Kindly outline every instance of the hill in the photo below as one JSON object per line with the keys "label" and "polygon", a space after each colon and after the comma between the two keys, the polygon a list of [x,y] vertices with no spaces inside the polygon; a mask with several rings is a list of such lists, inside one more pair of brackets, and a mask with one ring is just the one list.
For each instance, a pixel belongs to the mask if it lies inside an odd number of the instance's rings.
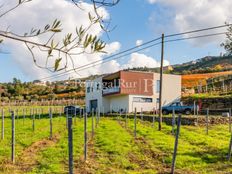
{"label": "hill", "polygon": [[[164,71],[165,73],[178,74],[184,75],[187,74],[199,74],[217,72],[228,71],[232,70],[232,56],[208,56],[196,60],[180,64],[171,65],[171,66],[164,67]],[[143,71],[158,72],[159,72],[159,68],[137,67],[139,68],[133,68],[129,70]]]}
{"label": "hill", "polygon": [[186,63],[175,65],[173,67],[173,71],[172,69],[171,73],[178,74],[194,74],[205,73],[216,72],[227,71],[232,70],[232,56],[217,57],[215,56],[208,56],[203,58],[192,61]]}

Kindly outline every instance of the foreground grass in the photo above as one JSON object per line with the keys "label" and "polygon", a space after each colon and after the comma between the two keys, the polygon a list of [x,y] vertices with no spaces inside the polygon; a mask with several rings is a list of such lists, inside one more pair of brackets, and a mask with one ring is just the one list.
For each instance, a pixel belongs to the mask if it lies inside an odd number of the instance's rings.
{"label": "foreground grass", "polygon": [[[231,163],[227,162],[226,158],[228,151],[230,137],[230,133],[228,131],[228,126],[224,125],[217,125],[215,126],[211,126],[209,130],[209,135],[206,136],[205,127],[181,126],[181,130],[180,134],[176,167],[179,169],[187,171],[187,172],[204,173],[232,172],[232,167]],[[163,162],[170,166],[172,161],[172,153],[173,153],[175,137],[171,133],[171,126],[168,126],[164,123],[162,131],[157,131],[158,129],[157,124],[153,129],[150,123],[141,124],[139,121],[137,127],[137,132],[138,136],[145,137],[149,144],[151,144],[152,149],[158,153],[162,154],[162,158]],[[134,125],[132,119],[129,123],[130,130],[132,130]]]}
{"label": "foreground grass", "polygon": [[95,148],[97,156],[96,163],[99,165],[97,173],[156,173],[155,167],[154,169],[155,164],[152,164],[150,160],[142,153],[140,148],[135,144],[133,136],[124,129],[114,120],[104,119],[100,124],[96,131],[96,135],[95,140],[96,141]]}
{"label": "foreground grass", "polygon": [[[163,130],[159,132],[157,122],[153,128],[151,123],[138,121],[137,128],[137,138],[133,137],[134,122],[132,119],[128,119],[127,127],[125,127],[125,120],[120,121],[108,118],[101,118],[100,122],[95,131],[94,139],[89,135],[89,140],[88,159],[84,163],[83,156],[84,126],[82,118],[73,123],[74,167],[75,173],[128,173],[132,174],[141,173],[145,173],[149,174],[170,172],[170,169],[175,138],[171,131],[172,127],[163,123]],[[68,173],[68,141],[65,117],[57,117],[53,118],[53,130],[54,140],[48,140],[49,134],[49,119],[48,117],[35,120],[35,132],[32,131],[32,121],[30,118],[22,119],[16,119],[16,168],[3,168],[10,162],[11,148],[11,129],[11,119],[5,118],[5,139],[0,141],[0,173],[28,173],[32,174],[41,173]],[[226,161],[230,137],[228,130],[228,125],[215,125],[209,127],[209,135],[206,135],[205,127],[185,126],[181,126],[176,167],[178,173],[232,173],[232,163]],[[31,160],[35,162],[25,170],[21,166],[20,160],[27,159],[31,152]],[[37,151],[26,151],[39,142],[43,142],[38,145],[43,147],[37,147]],[[91,132],[91,119],[88,119],[88,132]]]}

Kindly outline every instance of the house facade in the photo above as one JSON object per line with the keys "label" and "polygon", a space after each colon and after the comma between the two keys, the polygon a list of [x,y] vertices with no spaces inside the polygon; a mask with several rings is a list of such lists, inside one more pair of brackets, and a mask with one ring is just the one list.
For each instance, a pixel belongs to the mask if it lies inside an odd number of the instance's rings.
{"label": "house facade", "polygon": [[[153,111],[154,109],[158,109],[159,103],[160,77],[159,73],[144,72],[130,71],[118,71],[118,72],[107,75],[102,76],[90,81],[86,81],[86,108],[89,113],[93,109],[97,109],[101,112],[107,113],[108,112],[116,112],[120,111],[125,112],[133,112],[136,107],[138,112],[143,111]],[[163,89],[162,105],[164,105],[180,99],[181,95],[181,76],[176,75],[164,74],[163,77]]]}

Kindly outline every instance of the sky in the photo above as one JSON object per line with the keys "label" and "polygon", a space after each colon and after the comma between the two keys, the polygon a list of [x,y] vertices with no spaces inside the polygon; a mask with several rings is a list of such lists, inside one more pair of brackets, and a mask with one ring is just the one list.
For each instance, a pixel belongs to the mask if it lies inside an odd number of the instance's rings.
{"label": "sky", "polygon": [[[135,0],[121,0],[115,7],[101,8],[100,14],[104,17],[105,20],[110,20],[110,32],[106,33],[97,25],[92,27],[91,32],[95,34],[105,41],[107,54],[82,55],[74,56],[74,60],[75,68],[97,60],[101,61],[105,57],[114,54],[132,47],[140,45],[155,38],[160,37],[163,32],[166,35],[181,32],[222,25],[226,22],[232,22],[232,15],[230,12],[232,5],[232,0]],[[85,10],[80,10],[68,1],[64,0],[50,0],[49,3],[45,0],[32,0],[31,2],[24,5],[0,19],[0,30],[4,30],[9,26],[9,30],[21,34],[29,30],[33,27],[38,28],[52,22],[56,18],[62,21],[63,32],[57,37],[58,40],[63,38],[63,33],[75,31],[75,27],[86,26],[88,23],[88,12],[93,12],[92,5],[87,2],[82,3]],[[36,67],[29,52],[23,44],[9,40],[4,40],[4,43],[0,45],[0,49],[5,53],[0,55],[0,82],[4,82],[11,81],[13,77],[19,78],[23,81],[31,81],[56,74],[40,68]],[[182,63],[200,58],[206,56],[216,56],[225,51],[219,46],[225,39],[224,35],[169,43],[165,43],[164,52],[165,65]],[[161,47],[160,44],[150,48],[146,49],[140,52],[134,52],[129,55],[116,60],[75,73],[68,74],[58,79],[51,79],[55,80],[71,78],[80,78],[95,74],[108,73],[114,72],[124,68],[141,67],[156,67],[160,66],[160,57]],[[0,4],[4,4],[4,7],[0,9],[0,14],[5,10],[13,6],[19,0],[0,0]],[[227,31],[225,28],[194,34],[196,35],[185,35],[184,37]],[[38,62],[42,64],[45,62],[45,55],[36,50]],[[43,42],[47,38],[32,38],[36,41]],[[72,68],[70,63],[68,69]]]}

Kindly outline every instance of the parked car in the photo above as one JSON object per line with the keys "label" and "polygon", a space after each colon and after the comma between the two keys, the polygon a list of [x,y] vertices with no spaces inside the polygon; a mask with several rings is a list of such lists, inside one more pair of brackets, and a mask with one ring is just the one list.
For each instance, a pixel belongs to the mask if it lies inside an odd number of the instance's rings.
{"label": "parked car", "polygon": [[68,110],[68,114],[73,115],[75,115],[75,111],[77,116],[79,114],[80,114],[81,107],[79,106],[75,106],[72,105],[64,107],[64,115],[65,113],[66,115]]}
{"label": "parked car", "polygon": [[168,105],[162,107],[162,112],[165,116],[166,115],[173,112],[174,109],[175,113],[180,113],[184,114],[189,115],[194,111],[194,106],[191,106],[183,105],[182,102],[175,102],[173,103],[172,103]]}

